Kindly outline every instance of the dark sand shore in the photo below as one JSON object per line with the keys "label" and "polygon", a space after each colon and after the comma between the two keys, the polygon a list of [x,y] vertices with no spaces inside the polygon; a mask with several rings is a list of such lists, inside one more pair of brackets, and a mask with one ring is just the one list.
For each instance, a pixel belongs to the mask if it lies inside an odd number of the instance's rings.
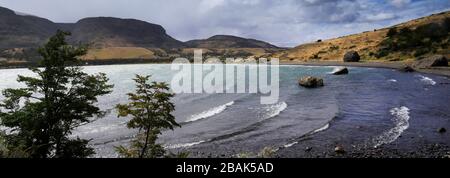
{"label": "dark sand shore", "polygon": [[[450,135],[448,132],[444,133],[439,133],[436,129],[441,127],[450,128],[450,118],[435,120],[429,120],[425,118],[417,118],[411,119],[409,128],[404,131],[400,137],[393,142],[376,148],[371,145],[366,145],[367,138],[371,135],[367,132],[371,127],[369,123],[360,122],[356,123],[352,120],[336,117],[330,124],[328,129],[309,136],[305,136],[299,140],[297,144],[287,148],[280,148],[276,153],[276,157],[299,158],[376,158],[450,158]],[[343,147],[344,153],[339,153],[334,150],[338,146]]]}
{"label": "dark sand shore", "polygon": [[[418,118],[411,121],[410,127],[402,133],[402,135],[393,142],[376,148],[372,146],[367,146],[367,140],[373,133],[369,132],[371,125],[363,122],[358,123],[354,123],[354,120],[348,120],[344,118],[335,118],[330,124],[328,129],[320,132],[298,138],[297,143],[289,147],[271,148],[275,151],[272,157],[281,158],[450,158],[450,135],[448,132],[444,133],[440,133],[435,129],[441,127],[450,128],[450,118],[432,121]],[[223,147],[219,145],[205,147],[202,146],[187,148],[179,150],[170,150],[176,152],[182,151],[189,152],[191,157],[222,158],[236,157],[242,153],[250,155],[249,157],[255,157],[259,151],[251,152],[245,152]],[[343,152],[335,152],[336,146],[343,148]]]}
{"label": "dark sand shore", "polygon": [[[368,139],[378,134],[370,123],[362,121],[356,121],[351,119],[339,117],[334,118],[329,124],[328,129],[312,134],[306,135],[296,140],[296,143],[288,147],[271,148],[274,152],[272,157],[287,158],[450,158],[450,134],[448,131],[443,133],[438,132],[438,128],[450,128],[450,115],[449,117],[438,119],[414,118],[410,120],[410,126],[392,143],[382,145],[376,148],[371,144],[367,143]],[[236,156],[243,153],[255,158],[260,151],[248,152],[226,147],[219,145],[202,146],[200,145],[188,148],[173,150],[169,151],[177,152],[182,151],[189,152],[191,157],[221,158],[238,157]],[[342,148],[343,152],[336,152],[335,149],[338,146]]]}

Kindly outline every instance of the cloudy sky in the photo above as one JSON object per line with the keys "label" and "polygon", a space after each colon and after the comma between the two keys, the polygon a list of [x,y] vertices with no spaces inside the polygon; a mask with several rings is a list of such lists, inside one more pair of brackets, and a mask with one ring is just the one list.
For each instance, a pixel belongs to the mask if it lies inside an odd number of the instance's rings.
{"label": "cloudy sky", "polygon": [[27,13],[50,19],[55,22],[75,22],[83,17],[107,16],[138,19],[162,25],[170,35],[182,41],[200,38],[205,38],[217,34],[227,34],[263,40],[281,46],[295,46],[302,43],[345,35],[379,28],[438,12],[450,10],[450,0],[444,0],[315,0],[63,0],[0,0],[0,6],[6,7],[16,11]]}

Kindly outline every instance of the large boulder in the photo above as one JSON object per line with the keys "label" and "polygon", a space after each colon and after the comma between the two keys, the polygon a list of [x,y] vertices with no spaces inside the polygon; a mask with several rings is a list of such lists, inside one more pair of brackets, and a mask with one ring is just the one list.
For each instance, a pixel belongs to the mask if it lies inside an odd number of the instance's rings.
{"label": "large boulder", "polygon": [[299,86],[300,85],[307,88],[315,88],[324,86],[323,79],[315,77],[309,76],[305,76],[301,78],[300,78],[298,82],[299,82]]}
{"label": "large boulder", "polygon": [[441,55],[436,55],[417,60],[413,65],[416,68],[425,68],[441,66],[448,66],[448,60],[445,56]]}
{"label": "large boulder", "polygon": [[347,68],[345,67],[340,67],[335,69],[334,69],[332,73],[334,75],[341,75],[348,74],[349,72]]}
{"label": "large boulder", "polygon": [[359,54],[355,51],[351,51],[347,52],[344,56],[343,60],[345,61],[343,62],[359,62],[360,58]]}

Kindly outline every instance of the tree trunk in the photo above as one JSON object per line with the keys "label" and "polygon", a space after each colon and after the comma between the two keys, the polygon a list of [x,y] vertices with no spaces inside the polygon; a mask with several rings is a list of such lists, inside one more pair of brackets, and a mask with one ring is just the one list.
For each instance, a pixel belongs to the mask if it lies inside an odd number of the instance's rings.
{"label": "tree trunk", "polygon": [[146,130],[146,137],[144,146],[141,151],[139,158],[143,158],[144,155],[147,149],[147,146],[150,133],[149,134],[150,128],[149,126]]}

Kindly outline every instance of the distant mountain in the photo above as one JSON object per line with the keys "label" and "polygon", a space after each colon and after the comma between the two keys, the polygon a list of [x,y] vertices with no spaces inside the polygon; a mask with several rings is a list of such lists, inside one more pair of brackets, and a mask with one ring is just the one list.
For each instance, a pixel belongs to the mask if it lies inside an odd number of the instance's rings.
{"label": "distant mountain", "polygon": [[207,39],[195,40],[193,40],[185,42],[188,47],[195,48],[278,48],[277,46],[261,41],[253,39],[248,39],[235,36],[225,35],[216,35]]}
{"label": "distant mountain", "polygon": [[41,44],[52,35],[54,34],[57,29],[57,25],[54,23],[46,19],[33,16],[18,15],[13,11],[6,8],[0,7],[0,49],[9,48],[35,47]]}
{"label": "distant mountain", "polygon": [[72,36],[68,40],[73,43],[90,43],[94,48],[115,47],[136,47],[159,48],[182,48],[186,47],[199,48],[278,48],[277,46],[258,40],[226,35],[217,35],[207,39],[193,40],[184,43],[177,40],[168,35],[162,26],[135,19],[124,19],[109,17],[102,17],[84,18],[75,23],[55,23],[43,18],[30,15],[20,15],[9,9],[0,7],[0,49],[11,48],[19,48],[36,47],[44,43],[58,29],[60,29],[72,32]]}
{"label": "distant mountain", "polygon": [[82,19],[75,23],[55,23],[46,19],[20,12],[20,13],[6,8],[0,7],[0,58],[2,61],[29,62],[35,62],[40,58],[35,49],[42,45],[59,29],[69,31],[73,34],[68,38],[68,42],[73,44],[86,43],[90,44],[91,48],[83,59],[89,60],[90,59],[98,60],[107,59],[143,59],[172,58],[180,56],[187,57],[191,57],[191,48],[205,48],[207,55],[214,56],[235,56],[239,57],[252,56],[261,56],[270,54],[284,49],[271,44],[258,40],[226,35],[217,35],[207,39],[197,40],[192,40],[184,43],[171,37],[162,26],[135,19],[125,19],[109,17],[95,17]]}
{"label": "distant mountain", "polygon": [[85,18],[75,23],[55,23],[43,18],[29,15],[20,15],[9,9],[0,7],[0,49],[37,47],[45,42],[49,37],[55,33],[57,29],[60,29],[72,32],[72,35],[69,40],[74,43],[89,43],[98,48],[107,47],[146,47],[169,48],[176,48],[185,47],[184,43],[177,40],[168,35],[162,26],[133,19],[124,19],[108,17]]}
{"label": "distant mountain", "polygon": [[97,17],[93,18],[86,18],[77,22],[73,25],[69,24],[63,24],[62,28],[69,26],[69,30],[73,33],[70,39],[75,42],[90,43],[97,47],[141,47],[164,48],[177,48],[184,47],[184,44],[168,35],[162,26],[134,19],[124,19],[108,17]]}

